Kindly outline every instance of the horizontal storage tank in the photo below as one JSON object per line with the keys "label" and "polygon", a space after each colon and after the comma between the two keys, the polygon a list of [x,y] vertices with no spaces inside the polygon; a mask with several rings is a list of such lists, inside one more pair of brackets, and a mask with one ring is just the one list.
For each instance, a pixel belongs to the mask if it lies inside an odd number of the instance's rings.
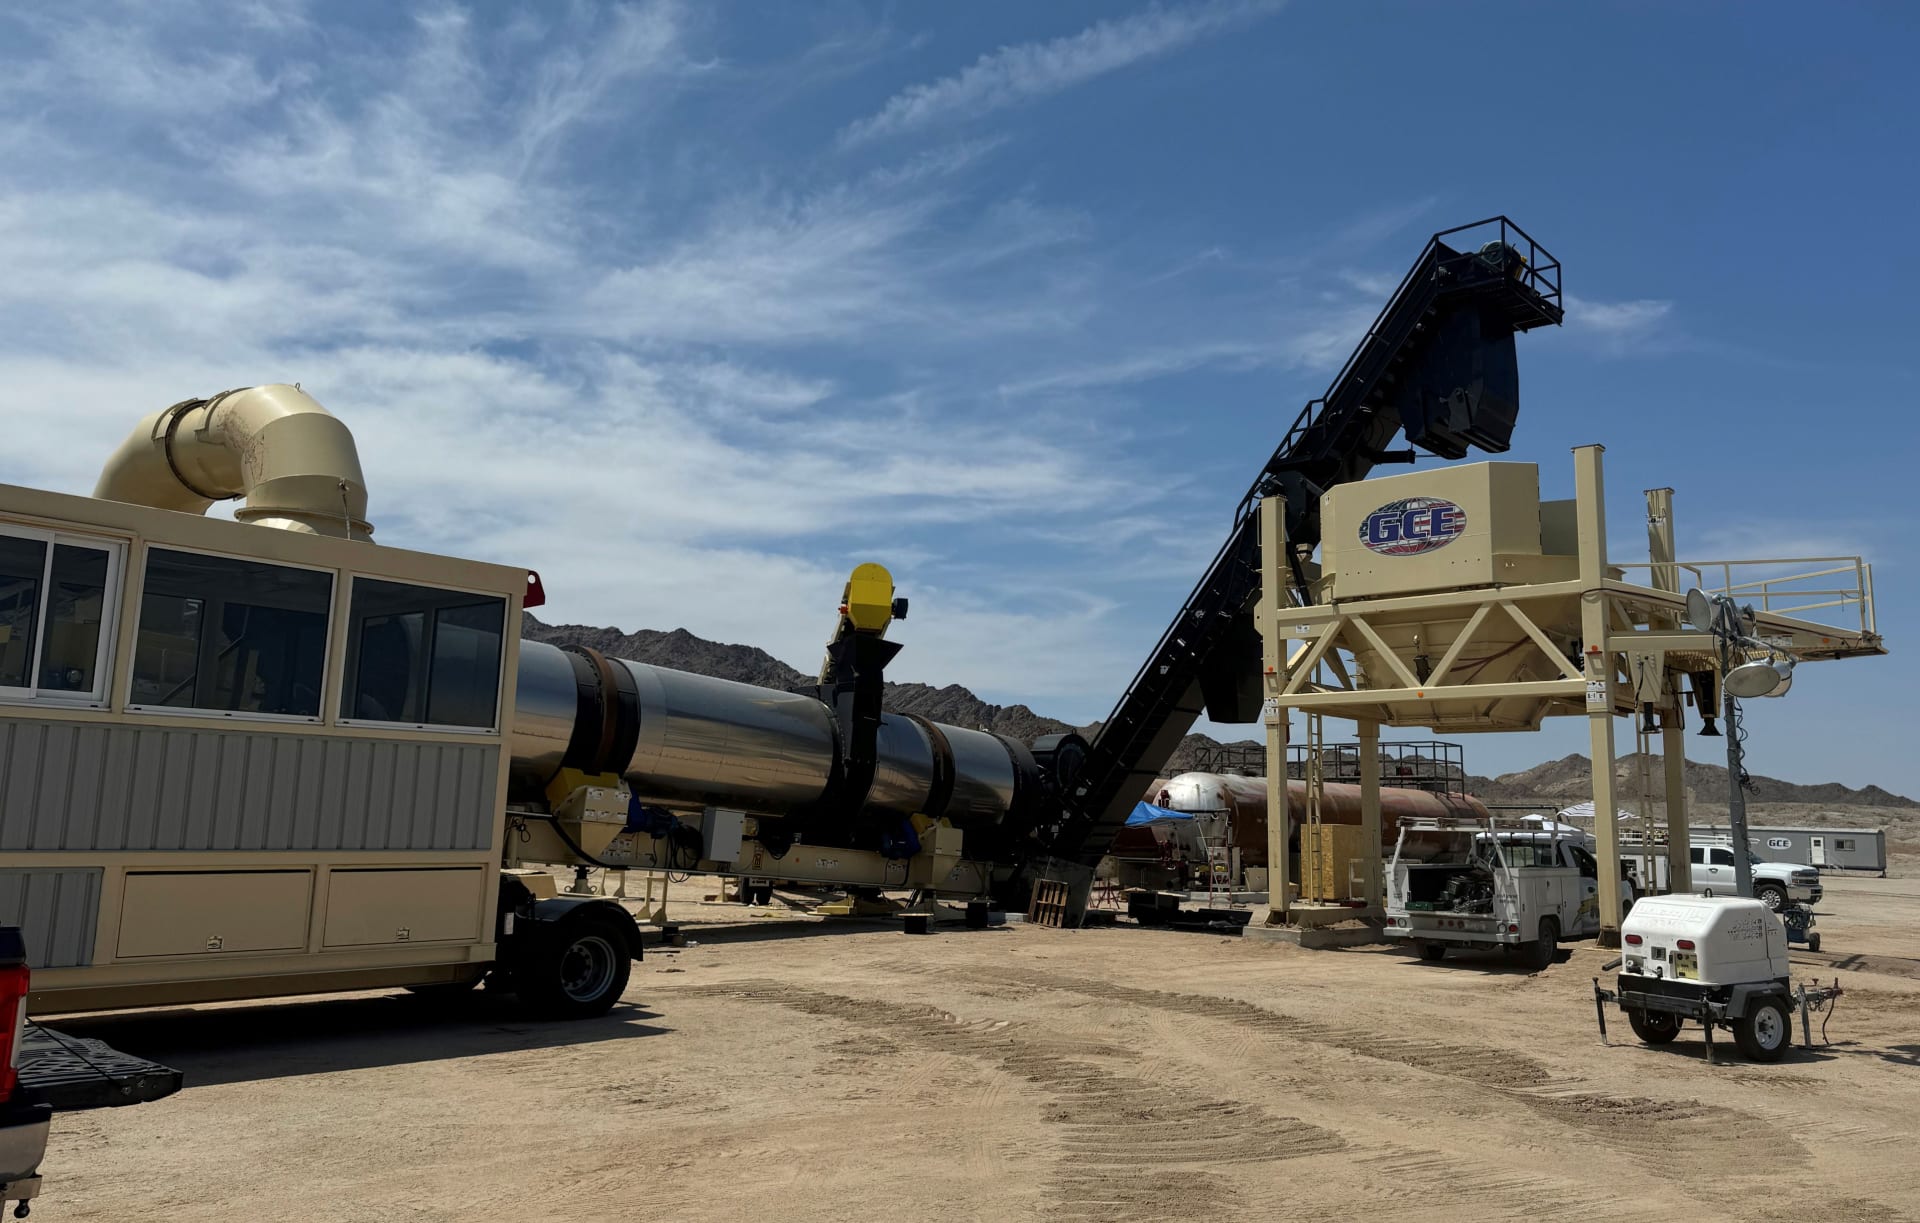
{"label": "horizontal storage tank", "polygon": [[[512,730],[512,786],[516,798],[536,798],[563,765],[591,772],[619,772],[641,801],[669,806],[718,806],[778,817],[819,802],[832,786],[841,747],[830,708],[811,695],[785,692],[523,640]],[[1031,754],[1021,745],[991,734],[888,713],[877,731],[875,776],[861,809],[865,813],[943,815],[959,828],[978,828],[1002,823],[1039,779]]]}
{"label": "horizontal storage tank", "polygon": [[[1240,775],[1188,772],[1160,782],[1143,798],[1154,805],[1197,814],[1226,814],[1230,820],[1234,842],[1246,864],[1260,866],[1267,863],[1267,779]],[[1384,786],[1380,788],[1383,843],[1393,843],[1400,820],[1488,815],[1485,805],[1472,796],[1443,795],[1421,790]],[[1358,785],[1328,782],[1323,785],[1321,813],[1322,823],[1356,825],[1361,824],[1361,789]],[[1288,804],[1291,821],[1297,826],[1304,819],[1307,797],[1304,779],[1288,779]]]}

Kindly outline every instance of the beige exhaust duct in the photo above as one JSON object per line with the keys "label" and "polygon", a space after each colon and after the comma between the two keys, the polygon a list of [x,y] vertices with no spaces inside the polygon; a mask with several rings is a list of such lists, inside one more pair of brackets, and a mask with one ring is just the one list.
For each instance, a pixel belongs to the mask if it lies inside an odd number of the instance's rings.
{"label": "beige exhaust duct", "polygon": [[213,502],[244,497],[247,503],[234,514],[242,522],[322,535],[367,540],[373,531],[366,519],[367,492],[352,436],[346,426],[294,385],[274,384],[225,391],[207,400],[191,399],[147,416],[107,462],[94,491],[94,497],[190,513],[203,513]]}

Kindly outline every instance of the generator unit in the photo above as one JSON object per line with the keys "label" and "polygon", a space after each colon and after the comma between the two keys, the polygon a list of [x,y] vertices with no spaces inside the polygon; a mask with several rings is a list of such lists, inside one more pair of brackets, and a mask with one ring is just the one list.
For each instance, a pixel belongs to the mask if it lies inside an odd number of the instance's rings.
{"label": "generator unit", "polygon": [[1615,990],[1606,990],[1594,979],[1595,1002],[1603,1042],[1606,1034],[1605,1003],[1617,1003],[1637,1036],[1648,1045],[1670,1044],[1688,1018],[1701,1024],[1711,1061],[1715,1027],[1730,1028],[1741,1053],[1751,1061],[1777,1062],[1792,1044],[1792,1014],[1800,1011],[1804,1037],[1810,1038],[1809,1009],[1824,1006],[1842,992],[1838,985],[1794,988],[1791,983],[1786,931],[1780,917],[1755,898],[1675,895],[1642,899],[1622,922],[1622,953]]}

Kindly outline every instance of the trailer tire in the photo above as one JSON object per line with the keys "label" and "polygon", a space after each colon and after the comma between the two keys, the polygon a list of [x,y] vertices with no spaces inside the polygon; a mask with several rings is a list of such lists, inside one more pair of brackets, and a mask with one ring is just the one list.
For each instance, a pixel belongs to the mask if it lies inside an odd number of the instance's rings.
{"label": "trailer tire", "polygon": [[1821,936],[1817,933],[1808,933],[1808,949],[1812,952],[1816,953],[1820,951],[1821,943]]}
{"label": "trailer tire", "polygon": [[608,1013],[624,992],[631,976],[630,931],[623,930],[608,916],[588,913],[560,922],[541,935],[515,969],[515,985],[521,1001],[539,1016],[560,1019],[591,1018]]}
{"label": "trailer tire", "polygon": [[1528,962],[1533,971],[1542,971],[1553,963],[1557,955],[1559,935],[1558,921],[1552,917],[1541,918],[1538,939],[1530,946]]}
{"label": "trailer tire", "polygon": [[1772,995],[1750,1000],[1745,1014],[1733,1023],[1734,1036],[1742,1055],[1752,1062],[1776,1062],[1784,1056],[1792,1041],[1792,1031],[1789,1010],[1781,998]]}
{"label": "trailer tire", "polygon": [[1668,1012],[1655,1012],[1638,1009],[1628,1012],[1628,1021],[1636,1036],[1646,1045],[1665,1045],[1676,1039],[1681,1027],[1681,1021],[1678,1016]]}
{"label": "trailer tire", "polygon": [[1771,911],[1779,914],[1787,904],[1787,895],[1785,889],[1776,882],[1764,882],[1755,887],[1755,898],[1759,900]]}
{"label": "trailer tire", "polygon": [[1421,959],[1431,961],[1438,961],[1444,959],[1447,953],[1447,945],[1443,942],[1423,941],[1417,944],[1417,949]]}

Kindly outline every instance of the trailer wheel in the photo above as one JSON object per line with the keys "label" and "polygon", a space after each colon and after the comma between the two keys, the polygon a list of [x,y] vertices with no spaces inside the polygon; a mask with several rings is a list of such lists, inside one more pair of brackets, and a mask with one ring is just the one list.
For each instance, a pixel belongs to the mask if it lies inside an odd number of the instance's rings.
{"label": "trailer wheel", "polygon": [[1678,1016],[1668,1012],[1653,1012],[1637,1009],[1628,1012],[1629,1024],[1638,1038],[1647,1045],[1663,1045],[1671,1042],[1677,1037],[1682,1023]]}
{"label": "trailer wheel", "polygon": [[1783,1057],[1791,1042],[1791,1023],[1787,1008],[1777,996],[1751,1000],[1745,1015],[1733,1023],[1734,1036],[1740,1051],[1748,1060],[1760,1062],[1775,1062]]}
{"label": "trailer wheel", "polygon": [[1787,896],[1784,888],[1777,883],[1767,882],[1758,885],[1755,889],[1755,895],[1769,910],[1778,913],[1785,907]]}
{"label": "trailer wheel", "polygon": [[1821,936],[1817,933],[1809,933],[1807,941],[1809,950],[1816,953],[1820,951],[1821,943]]}
{"label": "trailer wheel", "polygon": [[1428,941],[1423,941],[1417,944],[1417,949],[1421,959],[1431,961],[1438,961],[1445,958],[1447,951],[1447,947],[1444,943]]}
{"label": "trailer wheel", "polygon": [[515,970],[515,983],[522,1002],[537,1013],[549,1018],[586,1018],[607,1014],[626,989],[631,973],[628,933],[604,916],[588,914],[558,924],[551,933],[545,934]]}
{"label": "trailer wheel", "polygon": [[1552,917],[1541,918],[1538,939],[1531,945],[1528,963],[1534,971],[1544,970],[1552,964],[1556,956],[1559,936],[1559,928],[1557,920]]}

